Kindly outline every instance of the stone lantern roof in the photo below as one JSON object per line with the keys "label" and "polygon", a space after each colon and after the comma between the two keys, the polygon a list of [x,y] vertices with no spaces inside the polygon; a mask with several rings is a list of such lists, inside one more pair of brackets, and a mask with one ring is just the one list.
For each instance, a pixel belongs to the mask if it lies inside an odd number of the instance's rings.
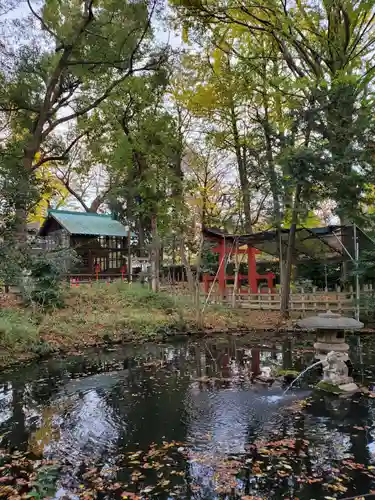
{"label": "stone lantern roof", "polygon": [[360,322],[353,318],[345,317],[330,311],[326,311],[328,312],[318,314],[318,315],[302,319],[296,323],[301,328],[305,329],[320,330],[358,330],[364,327],[364,323]]}

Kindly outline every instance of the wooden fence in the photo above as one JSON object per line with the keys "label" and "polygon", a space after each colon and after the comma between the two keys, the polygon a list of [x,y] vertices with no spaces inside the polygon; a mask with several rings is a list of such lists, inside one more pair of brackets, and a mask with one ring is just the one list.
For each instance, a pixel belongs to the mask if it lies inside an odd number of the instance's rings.
{"label": "wooden fence", "polygon": [[[357,305],[356,294],[352,287],[346,291],[337,287],[336,291],[323,291],[315,288],[310,291],[301,290],[291,292],[290,297],[290,310],[301,313],[322,312],[329,310],[333,312],[346,313],[354,313]],[[281,294],[279,290],[274,290],[262,288],[258,290],[258,293],[237,293],[234,299],[233,294],[229,289],[225,298],[219,297],[217,293],[213,293],[210,297],[209,302],[220,303],[237,307],[258,310],[280,311],[281,301]],[[372,310],[375,304],[375,289],[370,285],[361,286],[359,302],[361,313],[366,314],[370,313],[375,314]]]}

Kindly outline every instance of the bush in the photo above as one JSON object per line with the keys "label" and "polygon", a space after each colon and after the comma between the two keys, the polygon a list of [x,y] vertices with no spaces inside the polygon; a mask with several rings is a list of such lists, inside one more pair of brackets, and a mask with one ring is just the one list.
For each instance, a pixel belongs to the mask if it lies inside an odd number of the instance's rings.
{"label": "bush", "polygon": [[31,304],[36,303],[44,308],[55,307],[62,307],[64,304],[64,293],[63,284],[65,275],[69,270],[78,260],[76,254],[73,250],[64,248],[57,250],[35,254],[31,254],[27,271],[21,280],[20,286],[22,296],[26,304]]}
{"label": "bush", "polygon": [[39,341],[39,330],[36,324],[32,321],[30,317],[25,315],[25,313],[21,311],[11,310],[0,310],[0,343],[6,347],[10,347],[16,344],[28,345],[32,345]]}

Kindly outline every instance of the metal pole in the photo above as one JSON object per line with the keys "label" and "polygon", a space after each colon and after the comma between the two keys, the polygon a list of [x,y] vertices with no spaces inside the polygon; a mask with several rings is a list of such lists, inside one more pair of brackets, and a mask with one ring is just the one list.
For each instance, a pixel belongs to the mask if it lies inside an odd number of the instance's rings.
{"label": "metal pole", "polygon": [[355,285],[356,301],[355,316],[357,321],[359,321],[360,311],[360,301],[359,278],[358,272],[359,250],[359,244],[357,235],[357,231],[356,224],[354,224],[353,227],[354,250],[355,256]]}
{"label": "metal pole", "polygon": [[280,282],[280,294],[284,283],[283,281],[284,277],[283,260],[282,241],[282,234],[281,225],[280,225],[278,230],[279,234],[279,262]]}
{"label": "metal pole", "polygon": [[127,257],[128,265],[128,278],[129,284],[131,283],[132,279],[132,272],[131,253],[131,230],[129,225],[127,242],[128,249],[127,247],[128,253],[128,259]]}

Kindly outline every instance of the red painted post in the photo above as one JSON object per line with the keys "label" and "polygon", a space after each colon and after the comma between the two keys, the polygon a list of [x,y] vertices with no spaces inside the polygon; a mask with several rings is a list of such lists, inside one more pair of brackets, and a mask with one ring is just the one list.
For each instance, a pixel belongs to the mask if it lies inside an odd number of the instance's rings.
{"label": "red painted post", "polygon": [[100,266],[101,265],[97,264],[95,266],[96,280],[97,282],[99,278]]}
{"label": "red painted post", "polygon": [[273,289],[273,281],[275,277],[276,276],[272,273],[268,273],[267,275],[267,279],[268,287],[269,289]]}
{"label": "red painted post", "polygon": [[252,293],[257,293],[258,286],[257,285],[257,281],[256,264],[255,255],[256,251],[252,248],[248,246],[248,280],[251,294]]}
{"label": "red painted post", "polygon": [[77,277],[76,282],[76,287],[79,287],[79,280]]}

